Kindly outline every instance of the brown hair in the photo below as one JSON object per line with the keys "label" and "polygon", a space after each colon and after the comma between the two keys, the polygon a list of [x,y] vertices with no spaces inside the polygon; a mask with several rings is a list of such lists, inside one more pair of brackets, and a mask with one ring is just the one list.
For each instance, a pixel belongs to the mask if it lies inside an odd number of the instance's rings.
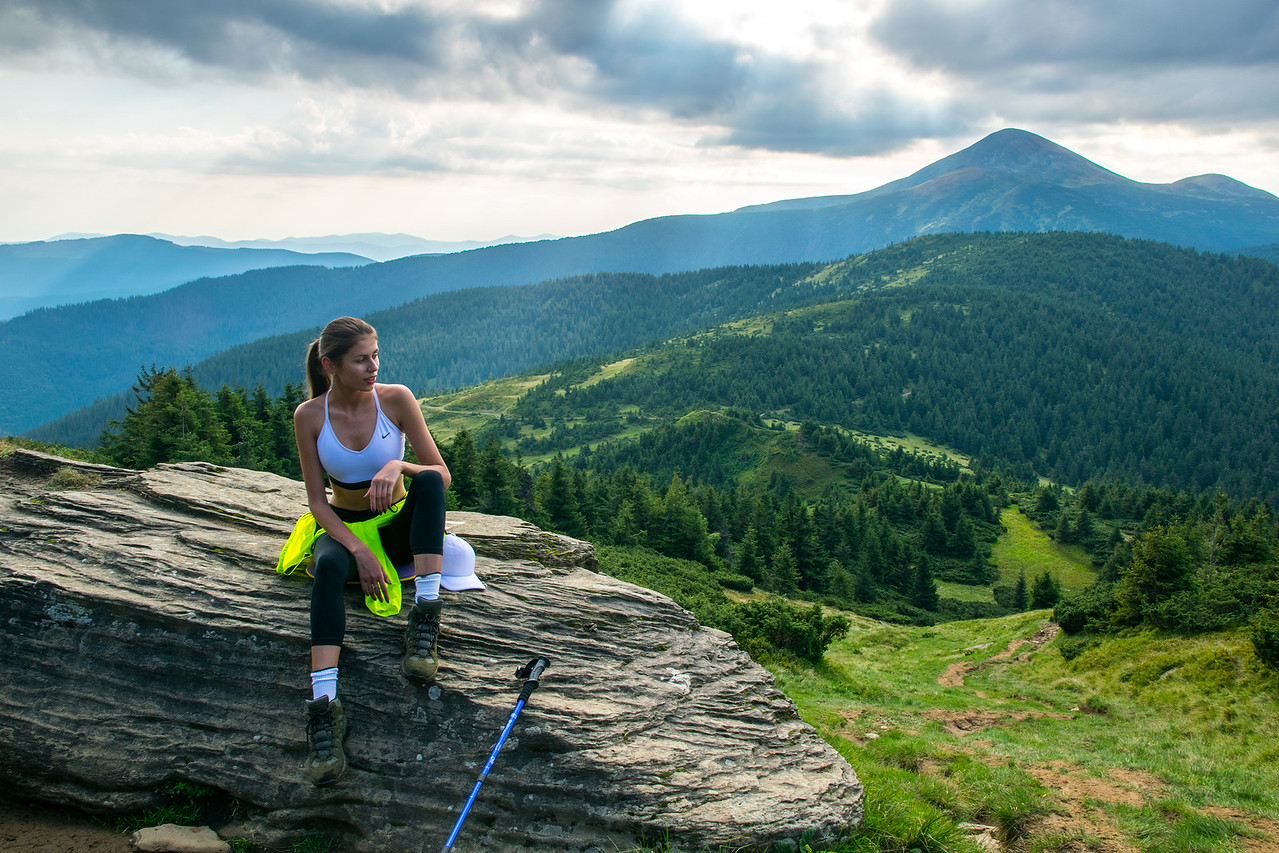
{"label": "brown hair", "polygon": [[305,362],[309,396],[314,399],[329,389],[329,379],[323,369],[321,358],[328,358],[335,364],[340,364],[344,356],[360,338],[370,335],[376,336],[376,330],[362,319],[344,316],[330,321],[322,330],[320,336],[308,346]]}

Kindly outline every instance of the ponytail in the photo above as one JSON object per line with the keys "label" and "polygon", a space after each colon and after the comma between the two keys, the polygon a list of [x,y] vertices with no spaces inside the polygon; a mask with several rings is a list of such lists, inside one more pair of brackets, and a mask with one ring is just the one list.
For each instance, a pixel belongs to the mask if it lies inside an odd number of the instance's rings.
{"label": "ponytail", "polygon": [[339,317],[329,322],[324,328],[319,337],[308,346],[305,361],[305,367],[310,398],[318,397],[327,391],[330,386],[329,378],[323,368],[322,359],[327,358],[332,362],[339,365],[345,355],[360,338],[370,335],[376,337],[376,330],[369,324],[361,319],[350,317]]}
{"label": "ponytail", "polygon": [[308,347],[305,359],[305,368],[309,398],[315,398],[327,391],[329,387],[329,379],[323,369],[319,352],[320,344],[320,339],[316,338]]}

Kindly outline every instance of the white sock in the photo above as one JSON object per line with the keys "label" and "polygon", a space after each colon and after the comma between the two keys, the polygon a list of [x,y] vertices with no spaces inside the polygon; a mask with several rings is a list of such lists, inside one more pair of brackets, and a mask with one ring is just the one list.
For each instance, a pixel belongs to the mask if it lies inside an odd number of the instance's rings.
{"label": "white sock", "polygon": [[439,598],[439,593],[441,577],[441,573],[436,572],[423,576],[417,576],[415,580],[416,594],[415,601],[428,600],[433,600]]}
{"label": "white sock", "polygon": [[311,676],[313,691],[313,701],[323,696],[327,696],[330,701],[335,701],[338,675],[338,667],[332,667],[311,672]]}

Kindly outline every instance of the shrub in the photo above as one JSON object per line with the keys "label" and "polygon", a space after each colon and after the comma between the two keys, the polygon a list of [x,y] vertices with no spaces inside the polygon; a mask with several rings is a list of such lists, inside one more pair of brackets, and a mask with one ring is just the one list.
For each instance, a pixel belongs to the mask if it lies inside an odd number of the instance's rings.
{"label": "shrub", "polygon": [[1279,669],[1279,610],[1273,609],[1266,609],[1257,613],[1252,622],[1250,635],[1257,657],[1266,665],[1275,669]]}
{"label": "shrub", "polygon": [[730,632],[743,647],[752,650],[762,644],[771,649],[786,652],[811,663],[820,662],[825,650],[833,640],[847,633],[849,621],[841,616],[824,616],[819,604],[806,609],[792,605],[779,598],[771,598],[764,601],[752,601],[737,606],[729,616]]}
{"label": "shrub", "polygon": [[716,575],[715,578],[722,587],[741,592],[750,593],[754,588],[754,581],[750,578],[744,575],[738,574],[726,574],[724,575]]}
{"label": "shrub", "polygon": [[1082,701],[1079,707],[1082,712],[1090,715],[1105,716],[1111,713],[1111,706],[1102,698],[1092,693]]}
{"label": "shrub", "polygon": [[1071,661],[1098,644],[1098,640],[1091,636],[1068,636],[1063,634],[1056,640],[1056,646],[1066,661]]}
{"label": "shrub", "polygon": [[963,601],[947,598],[940,598],[938,613],[939,621],[963,621],[975,619],[983,619],[998,618],[1009,614],[1009,608],[994,602],[972,601]]}
{"label": "shrub", "polygon": [[824,616],[818,604],[806,609],[776,598],[739,604],[725,598],[721,584],[733,575],[715,576],[700,563],[660,555],[647,549],[601,546],[597,550],[602,570],[614,577],[644,586],[669,596],[692,613],[702,624],[729,632],[742,648],[757,657],[778,652],[812,663],[819,662],[830,643],[847,632],[850,623],[842,616]]}
{"label": "shrub", "polygon": [[1085,631],[1104,631],[1110,629],[1112,618],[1117,606],[1114,598],[1112,584],[1098,583],[1084,590],[1064,597],[1054,609],[1053,618],[1067,634],[1075,634]]}
{"label": "shrub", "polygon": [[999,606],[1010,612],[1017,612],[1016,601],[1016,589],[1014,585],[1006,584],[997,584],[992,587],[992,594]]}

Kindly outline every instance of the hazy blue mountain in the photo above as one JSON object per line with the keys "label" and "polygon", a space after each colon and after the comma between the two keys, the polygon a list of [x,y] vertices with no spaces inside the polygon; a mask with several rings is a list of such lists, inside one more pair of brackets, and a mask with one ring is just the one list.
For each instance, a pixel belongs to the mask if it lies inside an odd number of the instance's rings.
{"label": "hazy blue mountain", "polygon": [[141,235],[119,235],[113,236],[0,245],[0,319],[8,319],[35,308],[130,296],[152,294],[200,278],[241,273],[249,270],[308,264],[330,267],[350,267],[370,263],[369,258],[347,253],[304,254],[280,249],[220,248],[176,245],[172,242]]}
{"label": "hazy blue mountain", "polygon": [[275,240],[258,239],[254,240],[227,241],[207,236],[189,237],[157,234],[151,236],[185,246],[204,246],[220,248],[280,249],[308,254],[325,253],[350,253],[378,261],[386,261],[415,255],[451,253],[496,245],[554,239],[554,235],[545,234],[534,237],[509,236],[487,241],[436,241],[405,234],[363,233],[317,237],[292,237]]}
{"label": "hazy blue mountain", "polygon": [[1279,243],[1265,245],[1246,247],[1235,251],[1231,254],[1262,258],[1273,263],[1279,264]]}
{"label": "hazy blue mountain", "polygon": [[1032,133],[1004,129],[905,178],[861,194],[783,201],[715,215],[661,217],[596,235],[496,246],[451,254],[418,256],[352,269],[265,270],[195,282],[152,296],[41,311],[0,324],[0,356],[38,365],[34,373],[0,375],[0,433],[20,432],[127,387],[143,364],[182,365],[254,339],[311,328],[340,313],[367,314],[435,293],[482,286],[523,284],[595,272],[663,273],[735,265],[834,260],[930,233],[989,231],[1101,231],[1219,252],[1279,242],[1279,198],[1222,176],[1202,176],[1164,185],[1135,183]]}

